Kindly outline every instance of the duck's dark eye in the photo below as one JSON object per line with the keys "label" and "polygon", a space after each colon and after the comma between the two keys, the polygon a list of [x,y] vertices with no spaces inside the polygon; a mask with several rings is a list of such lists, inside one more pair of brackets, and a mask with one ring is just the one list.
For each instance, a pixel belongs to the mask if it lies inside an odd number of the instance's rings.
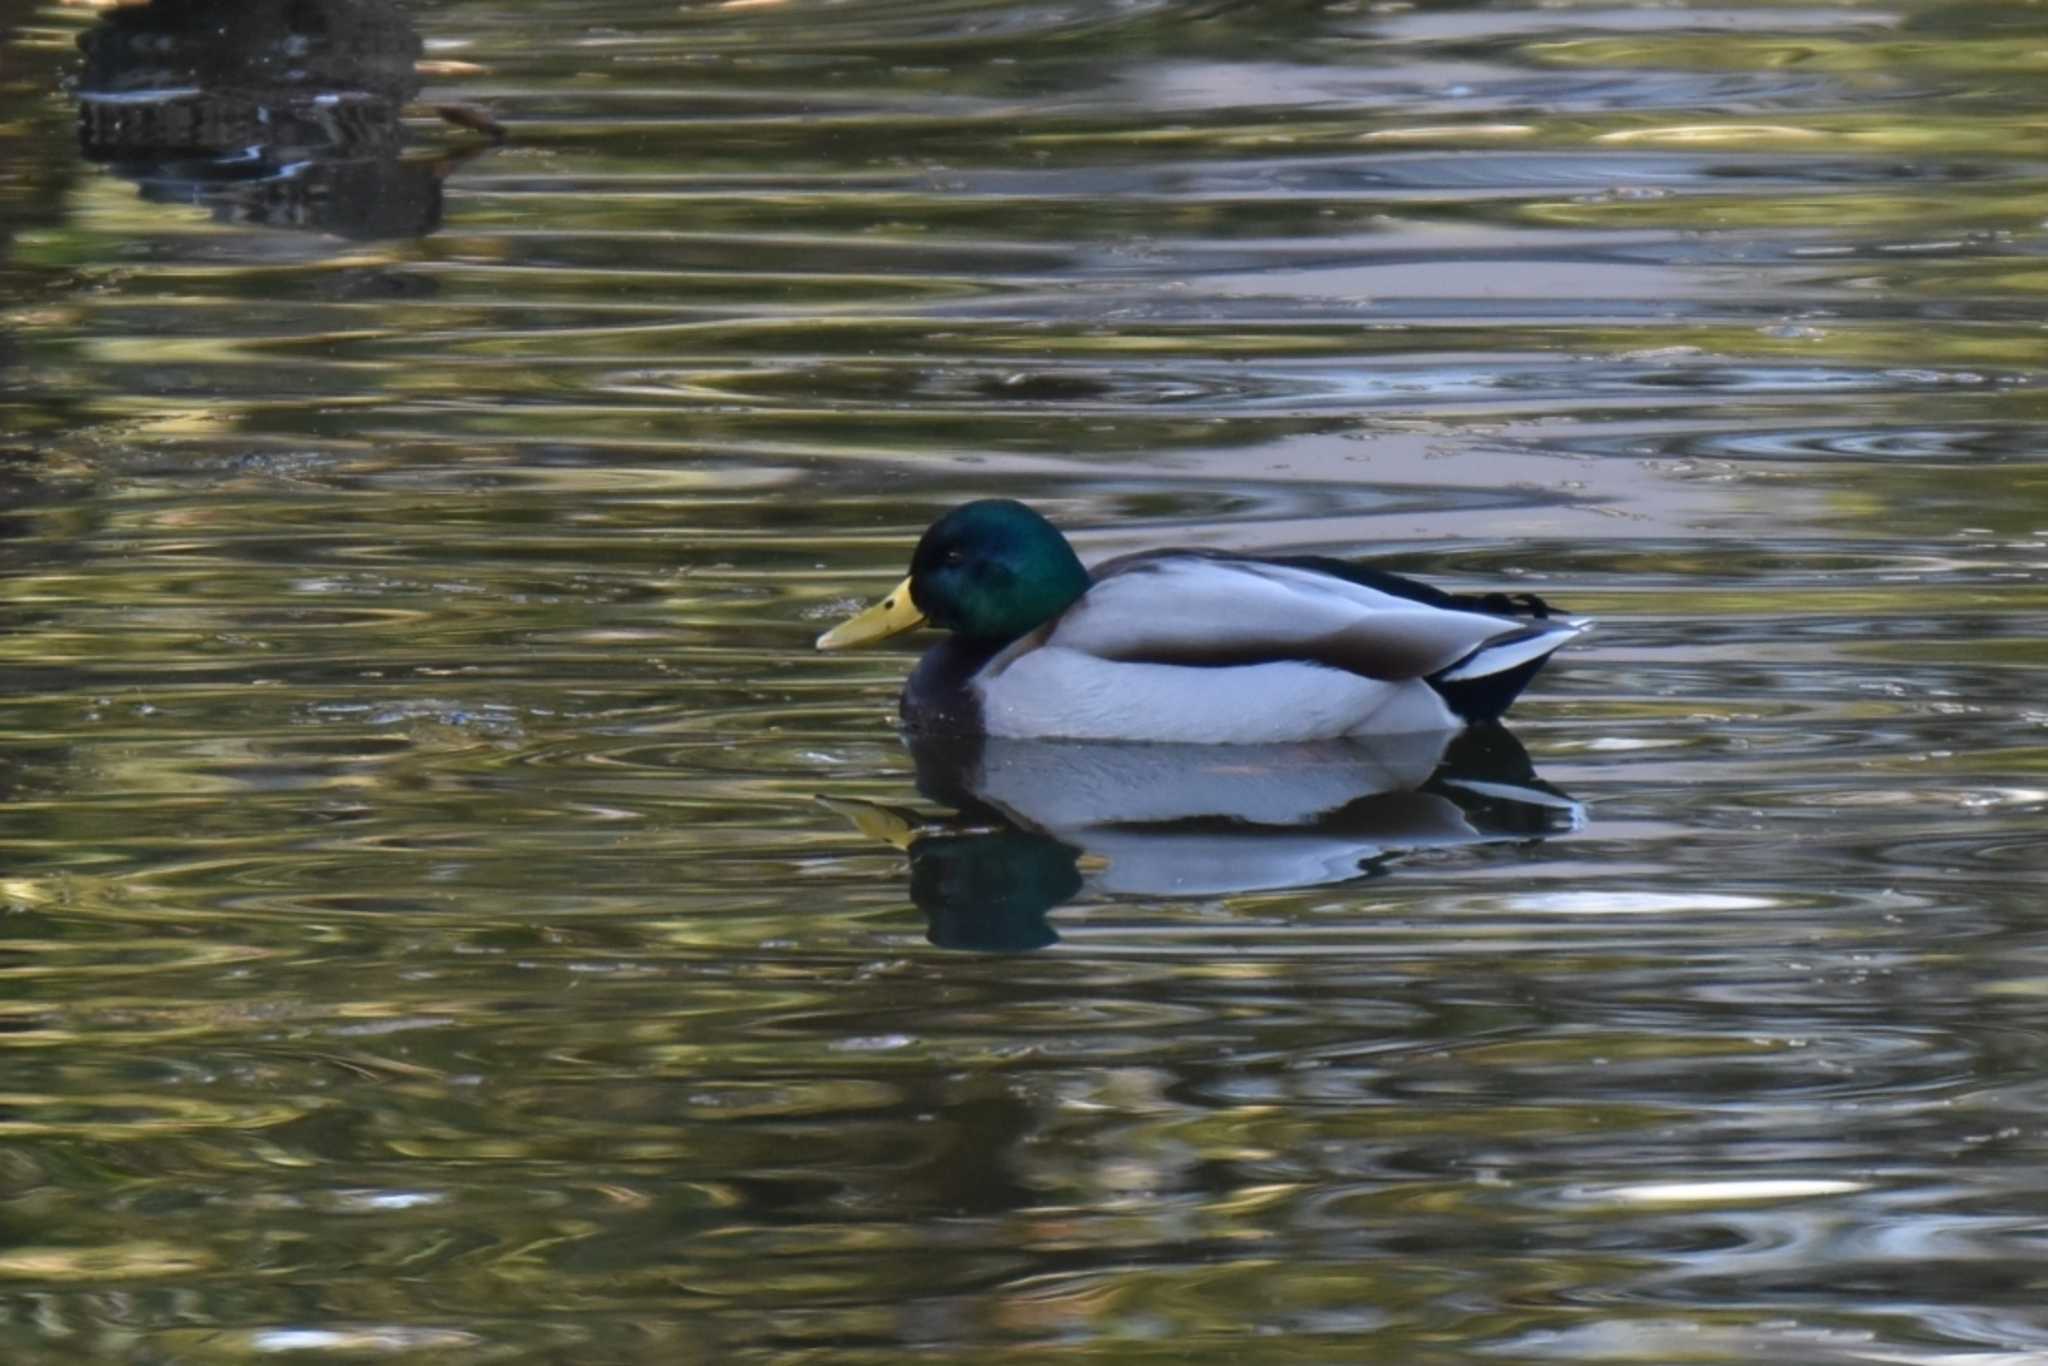
{"label": "duck's dark eye", "polygon": [[947,551],[942,558],[942,563],[947,566],[956,567],[965,563],[967,557],[963,549],[954,548]]}

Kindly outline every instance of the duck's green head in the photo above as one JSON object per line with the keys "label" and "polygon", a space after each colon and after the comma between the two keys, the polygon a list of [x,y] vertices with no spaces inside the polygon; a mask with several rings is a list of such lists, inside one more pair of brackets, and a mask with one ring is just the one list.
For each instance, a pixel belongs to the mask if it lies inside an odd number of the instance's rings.
{"label": "duck's green head", "polygon": [[928,623],[976,640],[1001,644],[1022,636],[1066,609],[1088,589],[1090,577],[1061,533],[1040,515],[1014,500],[980,500],[959,506],[928,528],[914,552],[909,577],[878,604],[818,638],[818,647],[827,650],[872,643]]}

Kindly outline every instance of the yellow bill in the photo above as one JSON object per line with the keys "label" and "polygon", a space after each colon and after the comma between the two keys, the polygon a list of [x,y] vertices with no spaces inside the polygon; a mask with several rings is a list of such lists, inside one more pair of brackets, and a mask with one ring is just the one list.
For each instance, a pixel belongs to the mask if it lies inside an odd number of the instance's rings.
{"label": "yellow bill", "polygon": [[907,578],[879,602],[818,637],[815,648],[828,651],[871,644],[903,633],[925,624],[926,618],[913,602],[910,589],[911,580]]}
{"label": "yellow bill", "polygon": [[911,812],[855,798],[830,798],[822,796],[814,798],[822,805],[854,826],[859,833],[906,851],[923,832],[921,825]]}

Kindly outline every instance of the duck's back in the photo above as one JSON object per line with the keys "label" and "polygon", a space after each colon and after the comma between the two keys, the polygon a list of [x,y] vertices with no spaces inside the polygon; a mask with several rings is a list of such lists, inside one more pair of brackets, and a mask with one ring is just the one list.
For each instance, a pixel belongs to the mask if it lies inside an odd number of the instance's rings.
{"label": "duck's back", "polygon": [[[1551,651],[1581,627],[1545,616],[1528,619],[1471,608],[1466,600],[1375,570],[1339,575],[1315,560],[1272,560],[1195,551],[1160,551],[1101,565],[1087,594],[1058,618],[978,665],[963,687],[975,698],[977,728],[996,735],[1210,742],[1260,742],[1454,728],[1466,720],[1497,714]],[[934,680],[957,671],[967,656],[954,655],[919,666]]]}

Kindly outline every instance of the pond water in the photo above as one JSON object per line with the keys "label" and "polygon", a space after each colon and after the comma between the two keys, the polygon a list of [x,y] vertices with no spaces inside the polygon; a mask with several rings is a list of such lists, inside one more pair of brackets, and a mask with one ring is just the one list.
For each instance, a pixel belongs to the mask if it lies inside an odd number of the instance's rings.
{"label": "pond water", "polygon": [[[900,0],[157,3],[133,10],[17,4],[0,21],[0,1353],[9,1363],[395,1359],[442,1362],[2016,1362],[2048,1359],[2048,855],[2048,8],[2020,3],[1675,4]],[[1439,753],[1029,747],[960,760],[902,744],[893,699],[916,647],[820,656],[819,629],[896,582],[918,530],[950,504],[997,493],[1041,506],[1094,558],[1161,543],[1353,555],[1459,590],[1535,591],[1599,625],[1552,661],[1499,733]]]}

